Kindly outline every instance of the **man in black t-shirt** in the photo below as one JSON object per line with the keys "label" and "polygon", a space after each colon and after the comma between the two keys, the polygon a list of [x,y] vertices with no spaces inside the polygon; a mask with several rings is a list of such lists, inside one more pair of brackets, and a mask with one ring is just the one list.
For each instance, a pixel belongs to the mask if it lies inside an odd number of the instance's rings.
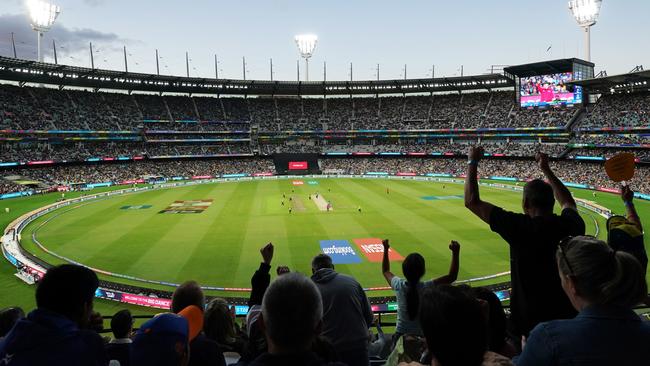
{"label": "man in black t-shirt", "polygon": [[[576,312],[562,289],[557,267],[555,254],[560,241],[567,236],[585,235],[585,225],[578,213],[576,204],[570,193],[549,167],[547,154],[537,153],[536,160],[548,183],[538,179],[528,182],[524,187],[522,204],[523,214],[510,212],[480,199],[477,177],[478,162],[483,155],[483,149],[479,147],[472,147],[469,153],[468,168],[465,183],[465,206],[490,226],[491,230],[499,234],[510,245],[511,279],[512,283],[511,304],[513,331],[515,336],[526,336],[538,323],[554,319],[571,318],[575,316]],[[556,198],[563,211],[559,215],[552,213]]]}

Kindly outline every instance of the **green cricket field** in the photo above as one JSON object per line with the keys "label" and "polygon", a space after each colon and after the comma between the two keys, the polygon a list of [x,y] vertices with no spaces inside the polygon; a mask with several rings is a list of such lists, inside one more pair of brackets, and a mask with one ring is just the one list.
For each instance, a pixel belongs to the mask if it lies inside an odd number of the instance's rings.
{"label": "green cricket field", "polygon": [[[105,271],[150,280],[177,283],[192,279],[203,285],[228,288],[250,287],[250,278],[261,260],[259,249],[270,241],[276,246],[272,265],[287,265],[294,271],[310,273],[310,259],[324,248],[349,246],[354,251],[333,249],[337,271],[355,276],[364,287],[386,286],[373,245],[383,238],[390,239],[392,248],[403,257],[413,252],[420,252],[426,260],[427,277],[436,277],[448,271],[451,253],[447,246],[452,239],[461,243],[461,263],[459,280],[466,280],[509,271],[508,245],[484,223],[464,207],[462,184],[410,180],[345,178],[306,178],[295,179],[237,181],[152,190],[81,203],[59,209],[36,220],[23,231],[22,242],[25,248],[50,263],[63,263],[61,259],[46,253],[33,242],[32,235],[47,249],[82,264]],[[27,309],[33,308],[33,289],[12,275],[14,271],[7,261],[0,263],[0,306],[19,305]],[[10,213],[3,213],[0,222],[5,226],[18,215],[56,201],[60,194],[53,194],[5,201],[0,204],[10,208]],[[481,186],[482,199],[516,212],[521,212],[521,192]],[[625,212],[619,196],[598,192],[594,198],[592,192],[578,189],[572,192],[578,197],[594,201],[620,214]],[[604,219],[597,214],[580,208],[589,234],[605,237]],[[637,207],[646,227],[650,227],[650,203],[637,200]],[[98,309],[108,311],[125,305],[98,300]],[[104,279],[144,286],[136,281],[100,275]],[[210,295],[246,295],[231,292],[209,291]],[[401,262],[392,262],[394,272],[401,276]],[[490,281],[500,282],[509,280],[504,276]],[[76,197],[79,193],[68,193],[66,198]],[[163,285],[154,288],[173,289]]]}

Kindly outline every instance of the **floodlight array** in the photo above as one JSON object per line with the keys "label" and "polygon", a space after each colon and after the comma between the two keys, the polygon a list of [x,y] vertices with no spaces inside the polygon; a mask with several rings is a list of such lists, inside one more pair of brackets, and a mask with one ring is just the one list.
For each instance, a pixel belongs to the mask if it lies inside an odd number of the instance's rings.
{"label": "floodlight array", "polygon": [[299,35],[295,36],[295,41],[298,47],[300,53],[303,58],[307,59],[311,57],[313,53],[317,43],[318,37],[312,34],[305,34],[303,35]]}
{"label": "floodlight array", "polygon": [[569,8],[573,15],[576,20],[581,27],[586,27],[593,26],[597,21],[602,3],[602,0],[570,0],[569,3]]}
{"label": "floodlight array", "polygon": [[49,2],[38,0],[27,0],[27,6],[30,15],[32,28],[37,31],[42,32],[47,32],[51,28],[60,12],[60,7]]}

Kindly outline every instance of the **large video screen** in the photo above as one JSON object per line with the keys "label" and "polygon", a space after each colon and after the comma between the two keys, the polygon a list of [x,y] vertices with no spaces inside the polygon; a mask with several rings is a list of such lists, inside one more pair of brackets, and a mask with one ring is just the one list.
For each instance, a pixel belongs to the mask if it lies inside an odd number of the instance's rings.
{"label": "large video screen", "polygon": [[520,101],[521,107],[541,107],[565,105],[582,103],[582,88],[578,86],[567,85],[565,84],[573,80],[573,72],[527,77],[520,78]]}

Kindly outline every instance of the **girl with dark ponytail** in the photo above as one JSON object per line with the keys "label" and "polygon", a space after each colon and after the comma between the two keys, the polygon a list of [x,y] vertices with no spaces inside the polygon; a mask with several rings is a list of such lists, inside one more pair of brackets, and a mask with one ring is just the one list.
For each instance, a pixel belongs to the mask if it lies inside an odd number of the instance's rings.
{"label": "girl with dark ponytail", "polygon": [[432,280],[423,282],[421,280],[426,271],[425,262],[424,258],[419,253],[412,253],[407,256],[402,264],[402,270],[405,278],[401,278],[393,274],[390,270],[390,265],[389,256],[390,246],[388,240],[383,240],[383,244],[384,248],[382,266],[382,272],[387,282],[396,293],[398,307],[396,331],[394,339],[394,343],[403,334],[423,335],[418,318],[421,294],[424,287],[433,284],[437,285],[442,284],[451,284],[456,280],[459,268],[459,259],[460,243],[453,241],[448,245],[452,253],[452,259],[450,269],[448,274]]}
{"label": "girl with dark ponytail", "polygon": [[642,321],[632,309],[647,297],[647,286],[643,270],[637,259],[627,253],[613,250],[605,242],[589,236],[581,236],[562,241],[559,246],[556,255],[562,286],[574,307],[579,313],[576,318],[567,320],[556,320],[539,324],[531,333],[520,357],[514,361],[518,365],[556,365],[573,364],[596,365],[650,365],[650,324]]}

